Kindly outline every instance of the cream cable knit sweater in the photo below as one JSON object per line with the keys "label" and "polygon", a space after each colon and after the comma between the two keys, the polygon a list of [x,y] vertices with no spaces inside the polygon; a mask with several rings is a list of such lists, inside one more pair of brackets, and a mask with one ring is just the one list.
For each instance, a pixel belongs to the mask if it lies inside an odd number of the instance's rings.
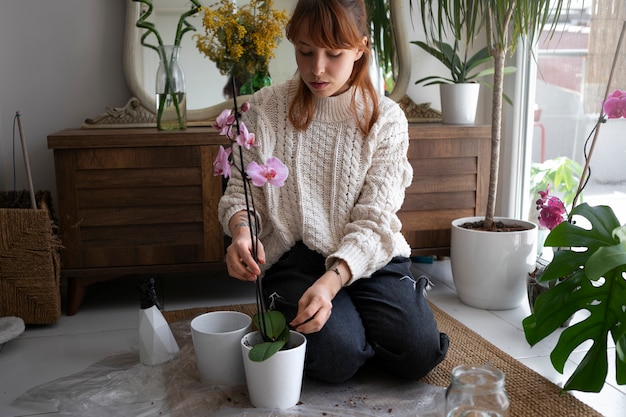
{"label": "cream cable knit sweater", "polygon": [[[370,275],[385,265],[395,256],[410,256],[410,248],[400,231],[401,224],[396,214],[403,202],[406,188],[412,181],[412,168],[407,159],[408,142],[407,119],[396,103],[385,97],[380,97],[380,116],[367,138],[362,136],[350,108],[354,88],[336,97],[316,99],[316,109],[313,121],[305,132],[296,131],[288,120],[288,103],[295,90],[295,80],[282,84],[262,89],[252,97],[250,111],[242,117],[250,132],[255,133],[259,146],[243,152],[246,167],[251,160],[264,163],[271,156],[277,157],[289,168],[289,175],[284,186],[279,188],[267,184],[262,188],[252,187],[257,218],[260,226],[260,238],[266,253],[266,270],[298,241],[325,256],[327,269],[339,258],[346,261],[352,273],[351,282]],[[234,214],[245,209],[241,176],[234,166],[227,189],[219,204],[219,219],[225,231],[229,233],[228,222]],[[233,148],[234,160],[239,162],[239,152],[236,144]]]}

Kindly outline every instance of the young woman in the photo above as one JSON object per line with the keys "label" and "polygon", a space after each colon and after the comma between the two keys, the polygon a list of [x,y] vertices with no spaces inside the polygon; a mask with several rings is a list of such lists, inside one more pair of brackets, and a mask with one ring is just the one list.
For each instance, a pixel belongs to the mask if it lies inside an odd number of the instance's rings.
{"label": "young woman", "polygon": [[440,332],[425,298],[427,277],[414,278],[410,270],[410,247],[401,233],[401,224],[396,214],[403,202],[405,189],[412,181],[412,169],[407,159],[408,133],[406,116],[395,102],[376,93],[368,72],[371,53],[364,0],[299,0],[287,27],[287,37],[294,45],[299,74],[292,81],[259,90],[250,101],[251,108],[244,116],[249,131],[255,133],[259,146],[244,152],[247,160],[264,161],[272,155],[278,158],[289,168],[289,175],[283,187],[253,187],[256,212],[252,215],[259,228],[258,264],[253,261],[251,236],[241,177],[235,169],[219,206],[219,218],[233,242],[227,249],[226,261],[229,274],[235,278],[248,281],[262,279],[264,292],[270,306],[284,313],[291,327],[307,336],[305,371],[310,377],[329,382],[341,382],[351,377],[371,359],[398,376],[414,379],[425,375],[444,358],[448,347],[448,337]]}

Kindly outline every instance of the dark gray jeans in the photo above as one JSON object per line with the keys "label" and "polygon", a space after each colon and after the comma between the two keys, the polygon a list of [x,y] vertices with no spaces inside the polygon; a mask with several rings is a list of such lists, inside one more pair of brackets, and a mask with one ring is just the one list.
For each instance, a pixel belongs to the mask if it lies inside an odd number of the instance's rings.
{"label": "dark gray jeans", "polygon": [[[307,345],[305,372],[311,378],[334,383],[342,382],[353,376],[370,358],[388,371],[403,378],[416,379],[422,377],[444,359],[449,343],[447,335],[439,332],[431,309],[423,295],[428,282],[426,276],[415,280],[410,271],[411,262],[408,258],[397,257],[370,277],[361,279],[341,290],[334,299],[332,313],[329,320],[319,332],[306,335]],[[284,313],[288,323],[296,316],[298,302],[303,292],[325,272],[324,257],[299,242],[267,271],[263,280],[263,291],[270,306]]]}

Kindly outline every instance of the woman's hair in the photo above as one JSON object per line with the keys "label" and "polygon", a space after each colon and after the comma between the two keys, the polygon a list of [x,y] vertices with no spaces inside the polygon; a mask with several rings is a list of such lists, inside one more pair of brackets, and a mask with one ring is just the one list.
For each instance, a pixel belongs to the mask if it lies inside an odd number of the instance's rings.
{"label": "woman's hair", "polygon": [[[363,0],[299,0],[289,21],[286,28],[287,39],[294,42],[302,26],[306,24],[313,43],[319,47],[329,49],[347,49],[358,48],[363,51],[362,57],[356,61],[349,81],[356,89],[352,98],[353,102],[352,110],[362,132],[367,135],[378,117],[379,110],[377,93],[372,83],[369,72],[369,64],[371,53],[369,30],[365,6]],[[295,97],[290,104],[289,119],[296,129],[302,130],[306,129],[312,120],[314,109],[314,96],[301,78]],[[357,116],[356,111],[357,107],[354,101],[359,90],[366,101],[364,118]],[[367,44],[363,45],[363,37],[367,37]]]}

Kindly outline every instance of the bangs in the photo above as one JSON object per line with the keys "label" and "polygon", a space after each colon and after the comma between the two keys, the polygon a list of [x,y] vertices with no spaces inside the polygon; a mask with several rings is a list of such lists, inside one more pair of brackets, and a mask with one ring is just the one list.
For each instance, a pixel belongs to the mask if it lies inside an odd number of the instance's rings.
{"label": "bangs", "polygon": [[[362,38],[368,34],[361,34],[356,25],[347,24],[344,22],[354,22],[353,17],[346,15],[346,10],[342,7],[338,7],[337,3],[312,0],[298,2],[302,7],[296,8],[286,29],[287,38],[294,43],[297,41],[298,33],[302,28],[306,27],[312,41],[316,46],[327,49],[350,49],[355,47],[362,46]],[[318,29],[323,27],[323,31]]]}

